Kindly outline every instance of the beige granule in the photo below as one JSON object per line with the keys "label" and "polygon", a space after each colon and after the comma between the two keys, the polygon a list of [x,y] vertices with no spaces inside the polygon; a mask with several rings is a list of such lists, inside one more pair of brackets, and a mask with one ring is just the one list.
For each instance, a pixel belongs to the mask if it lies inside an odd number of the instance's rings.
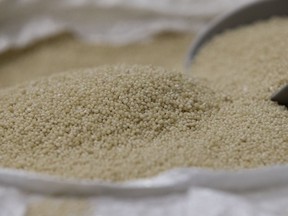
{"label": "beige granule", "polygon": [[99,68],[61,74],[12,88],[5,89],[0,92],[0,154],[1,158],[0,165],[6,167],[29,170],[68,177],[91,179],[123,180],[151,176],[168,169],[179,166],[187,166],[194,163],[197,156],[193,156],[199,147],[193,142],[178,142],[183,133],[197,131],[198,123],[209,117],[219,109],[220,97],[206,87],[200,80],[192,79],[187,79],[177,72],[171,72],[161,68],[150,66],[139,66],[105,66]]}
{"label": "beige granule", "polygon": [[28,206],[25,216],[86,216],[91,215],[91,209],[87,200],[76,199],[58,198],[54,198],[56,197],[52,198],[45,198],[45,199],[34,202]]}

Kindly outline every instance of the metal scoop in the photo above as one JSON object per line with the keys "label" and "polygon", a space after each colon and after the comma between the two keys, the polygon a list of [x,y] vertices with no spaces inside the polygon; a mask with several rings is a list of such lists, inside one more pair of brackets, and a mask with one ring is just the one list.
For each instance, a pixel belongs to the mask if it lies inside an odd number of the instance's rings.
{"label": "metal scoop", "polygon": [[287,84],[278,91],[272,95],[271,100],[276,102],[280,105],[285,105],[288,109],[288,84]]}
{"label": "metal scoop", "polygon": [[[198,36],[190,49],[188,56],[187,63],[187,68],[191,66],[194,58],[205,43],[211,39],[216,35],[225,31],[226,30],[235,28],[244,25],[250,24],[256,21],[268,19],[274,16],[288,16],[288,0],[262,0],[246,5],[223,16],[219,18],[214,21]],[[273,95],[270,99],[288,107],[288,84]],[[277,37],[277,35],[274,36]]]}

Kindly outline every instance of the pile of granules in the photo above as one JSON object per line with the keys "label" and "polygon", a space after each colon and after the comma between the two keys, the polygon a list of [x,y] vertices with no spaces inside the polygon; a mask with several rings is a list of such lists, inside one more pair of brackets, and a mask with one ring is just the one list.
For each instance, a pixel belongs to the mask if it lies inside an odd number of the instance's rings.
{"label": "pile of granules", "polygon": [[144,177],[154,175],[164,170],[179,166],[186,166],[194,160],[190,155],[180,152],[190,152],[199,147],[192,142],[177,142],[183,133],[196,131],[200,122],[209,117],[218,110],[221,98],[208,88],[200,80],[184,78],[181,73],[168,71],[158,67],[134,65],[136,66],[108,66],[61,74],[11,88],[3,89],[0,93],[0,157],[0,166],[5,167],[23,169],[68,177],[92,179],[96,178],[112,180],[123,180]]}
{"label": "pile of granules", "polygon": [[222,91],[234,98],[245,99],[252,98],[266,100],[270,97],[273,92],[286,83],[288,83],[288,62],[287,58],[288,54],[288,18],[281,18],[278,17],[265,21],[258,22],[251,25],[245,26],[229,31],[217,36],[210,42],[201,49],[194,62],[192,68],[192,74],[209,80],[211,87],[216,90]]}
{"label": "pile of granules", "polygon": [[288,84],[288,18],[274,18],[267,21],[263,21],[226,32],[216,37],[204,47],[196,58],[193,64],[192,75],[206,79],[214,91],[224,94],[232,100],[224,106],[220,106],[219,112],[211,118],[199,131],[198,137],[205,136],[205,144],[211,158],[209,160],[214,161],[213,168],[245,168],[288,163],[288,110],[285,106],[280,106],[270,100],[271,95],[285,84]]}
{"label": "pile of granules", "polygon": [[22,169],[72,178],[101,179],[119,181],[152,176],[169,169],[177,167],[202,167],[232,169],[247,168],[288,163],[288,109],[269,100],[270,96],[279,88],[288,82],[288,42],[288,18],[275,18],[268,21],[264,21],[226,32],[216,37],[201,50],[194,63],[192,73],[194,77],[189,79],[176,72],[170,72],[163,69],[150,66],[109,66],[57,75],[23,85],[0,90],[0,166],[5,167]]}

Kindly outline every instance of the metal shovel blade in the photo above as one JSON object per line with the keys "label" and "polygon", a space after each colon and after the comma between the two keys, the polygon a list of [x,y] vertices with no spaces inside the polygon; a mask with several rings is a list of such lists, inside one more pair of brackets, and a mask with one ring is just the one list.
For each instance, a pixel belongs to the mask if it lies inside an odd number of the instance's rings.
{"label": "metal shovel blade", "polygon": [[288,85],[286,85],[273,95],[272,94],[271,100],[276,102],[280,105],[286,105],[284,106],[288,107]]}

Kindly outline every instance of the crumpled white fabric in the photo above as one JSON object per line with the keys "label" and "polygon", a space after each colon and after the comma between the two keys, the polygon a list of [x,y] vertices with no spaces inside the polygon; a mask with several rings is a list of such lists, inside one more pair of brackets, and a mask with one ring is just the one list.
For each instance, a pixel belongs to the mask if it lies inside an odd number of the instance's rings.
{"label": "crumpled white fabric", "polygon": [[78,197],[86,200],[90,208],[89,214],[84,216],[132,216],[136,215],[155,216],[173,216],[177,215],[182,216],[194,215],[217,216],[283,216],[288,214],[288,165],[281,166],[237,171],[216,171],[201,169],[186,168],[184,169],[177,169],[165,172],[153,178],[139,180],[121,183],[113,183],[97,181],[87,181],[67,180],[21,171],[5,169],[0,170],[0,216],[25,216],[25,210],[30,202],[35,202],[43,197],[56,197],[60,194],[62,199],[74,197]]}
{"label": "crumpled white fabric", "polygon": [[160,0],[51,0],[47,1],[39,0],[0,0],[0,52],[12,46],[17,47],[26,45],[35,40],[60,31],[68,30],[72,32],[76,35],[89,42],[101,42],[117,44],[125,44],[130,43],[148,38],[152,35],[165,30],[178,31],[196,31],[204,25],[213,17],[224,12],[243,4],[257,0]]}
{"label": "crumpled white fabric", "polygon": [[24,196],[16,189],[11,188],[7,187],[0,187],[0,216],[24,216],[26,211],[26,202]]}

